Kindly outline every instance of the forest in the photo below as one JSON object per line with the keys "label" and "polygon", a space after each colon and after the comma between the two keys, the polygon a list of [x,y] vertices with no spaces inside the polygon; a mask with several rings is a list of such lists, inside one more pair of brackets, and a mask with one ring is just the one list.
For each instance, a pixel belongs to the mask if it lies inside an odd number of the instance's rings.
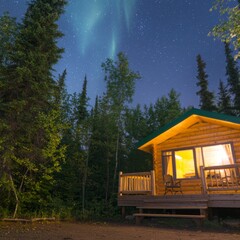
{"label": "forest", "polygon": [[[21,23],[7,13],[0,17],[0,164],[0,218],[8,217],[53,216],[63,219],[87,219],[93,217],[113,216],[118,214],[117,202],[118,186],[118,174],[120,170],[126,172],[148,171],[152,169],[151,156],[137,150],[134,145],[140,140],[182,114],[193,106],[183,107],[179,99],[180,94],[172,88],[167,96],[159,96],[155,103],[142,106],[138,103],[135,107],[131,104],[134,96],[135,84],[141,77],[140,73],[133,71],[125,53],[119,52],[115,60],[109,59],[100,64],[104,73],[105,90],[102,94],[96,97],[94,107],[90,107],[88,92],[88,78],[84,77],[81,92],[68,93],[65,81],[68,69],[64,69],[57,79],[53,76],[54,67],[61,57],[64,50],[58,46],[58,40],[64,35],[59,30],[57,23],[64,11],[67,1],[45,0],[31,0]],[[219,90],[217,94],[210,90],[208,86],[209,80],[206,71],[206,64],[200,54],[196,57],[196,76],[195,83],[198,88],[196,94],[199,98],[199,108],[236,116],[240,116],[240,78],[239,65],[240,33],[239,29],[240,15],[240,1],[233,8],[226,8],[223,1],[218,0],[213,7],[223,15],[227,15],[227,20],[221,21],[209,34],[222,39],[225,47],[226,65],[226,79],[219,82]]]}

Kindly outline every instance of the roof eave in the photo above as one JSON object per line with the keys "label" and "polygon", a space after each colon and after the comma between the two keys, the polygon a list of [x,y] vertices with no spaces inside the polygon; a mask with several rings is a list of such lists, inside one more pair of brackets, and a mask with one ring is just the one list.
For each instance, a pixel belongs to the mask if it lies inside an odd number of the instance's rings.
{"label": "roof eave", "polygon": [[151,152],[152,148],[152,145],[163,142],[181,132],[200,121],[203,121],[204,119],[208,122],[215,121],[221,122],[221,123],[226,125],[230,125],[230,124],[235,127],[240,127],[240,118],[228,115],[196,109],[190,109],[192,110],[186,112],[176,119],[148,136],[140,141],[137,145],[137,148],[142,151]]}

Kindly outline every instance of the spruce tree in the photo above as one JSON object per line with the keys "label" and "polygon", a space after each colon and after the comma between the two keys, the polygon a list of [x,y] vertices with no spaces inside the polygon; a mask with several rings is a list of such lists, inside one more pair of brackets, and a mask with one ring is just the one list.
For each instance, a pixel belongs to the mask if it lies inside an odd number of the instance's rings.
{"label": "spruce tree", "polygon": [[[15,18],[10,17],[8,13],[6,13],[1,17],[0,18],[0,69],[2,69],[4,67],[6,67],[12,64],[12,63],[11,59],[14,53],[14,46],[18,32],[19,28]],[[0,73],[1,75],[1,71]]]}
{"label": "spruce tree", "polygon": [[[155,131],[161,127],[162,127],[177,117],[182,113],[182,110],[181,105],[179,99],[180,94],[179,94],[173,89],[171,89],[167,96],[163,96],[160,98],[158,98],[153,107],[153,109],[151,109],[151,104],[148,111],[148,116],[150,124],[151,122],[150,128],[153,128],[152,131]],[[153,125],[152,122],[155,121]]]}
{"label": "spruce tree", "polygon": [[87,96],[87,75],[86,77],[85,75],[83,84],[82,89],[82,91],[79,97],[79,105],[78,107],[79,121],[85,120],[88,116],[88,109],[87,111],[88,104],[88,100],[89,100]]}
{"label": "spruce tree", "polygon": [[13,208],[15,198],[14,218],[17,215],[19,205],[22,211],[39,211],[47,207],[51,201],[51,189],[54,182],[53,173],[60,170],[59,161],[64,157],[63,148],[59,148],[61,137],[60,133],[62,126],[59,122],[60,113],[56,106],[55,97],[56,83],[52,75],[53,67],[57,62],[60,57],[63,50],[57,46],[57,39],[63,35],[58,29],[57,21],[63,12],[65,1],[45,0],[34,0],[29,3],[27,11],[16,35],[13,48],[14,54],[10,55],[10,63],[4,69],[3,79],[4,83],[1,89],[1,99],[4,103],[1,119],[5,128],[1,133],[4,140],[3,148],[1,152],[1,158],[5,162],[4,175],[11,190],[9,209]]}
{"label": "spruce tree", "polygon": [[197,73],[198,71],[197,80],[198,78],[197,86],[201,89],[197,92],[197,96],[198,94],[200,98],[200,103],[199,105],[201,109],[205,110],[214,111],[216,110],[216,106],[214,104],[214,94],[208,90],[208,76],[205,71],[206,65],[206,64],[202,59],[200,55],[197,55]]}
{"label": "spruce tree", "polygon": [[[111,198],[116,191],[117,175],[120,161],[123,157],[125,149],[124,128],[127,106],[132,100],[135,87],[135,81],[140,77],[138,73],[136,73],[130,69],[128,60],[124,53],[119,53],[116,61],[108,59],[101,65],[104,72],[104,76],[106,84],[106,91],[101,98],[99,97],[94,110],[93,124],[94,126],[92,132],[90,158],[90,166],[93,170],[91,180],[89,181],[94,182],[94,191],[97,192],[97,195],[107,206],[110,202]],[[89,187],[87,193],[91,192]]]}
{"label": "spruce tree", "polygon": [[137,106],[126,111],[125,124],[124,130],[125,132],[126,156],[120,163],[119,169],[124,172],[138,172],[149,171],[153,169],[151,155],[143,152],[136,149],[136,143],[137,143],[149,134],[149,130],[147,125],[147,121],[139,103]]}
{"label": "spruce tree", "polygon": [[[66,160],[61,165],[62,170],[57,176],[57,185],[56,189],[57,193],[56,197],[62,203],[62,207],[69,211],[79,211],[81,205],[84,212],[85,206],[85,191],[88,174],[89,139],[92,127],[90,123],[90,118],[87,107],[88,107],[87,86],[87,79],[85,76],[81,93],[74,93],[66,98],[68,103],[63,103],[64,108],[66,112],[65,114],[68,127],[63,134],[62,144],[67,146],[66,155]],[[71,185],[68,183],[71,182]]]}
{"label": "spruce tree", "polygon": [[232,115],[232,111],[231,100],[228,89],[227,88],[221,80],[220,81],[219,86],[218,107],[218,111],[221,113]]}
{"label": "spruce tree", "polygon": [[228,84],[229,90],[232,96],[233,106],[233,111],[235,115],[239,115],[240,113],[240,83],[239,70],[237,66],[237,64],[232,55],[232,51],[231,51],[229,43],[226,43],[225,41],[225,45],[226,65],[226,73]]}
{"label": "spruce tree", "polygon": [[126,118],[125,122],[126,140],[127,138],[129,142],[128,146],[131,146],[131,148],[135,148],[135,144],[142,139],[148,135],[147,128],[147,121],[141,108],[140,104],[136,104],[138,105],[134,108],[126,110],[125,117]]}
{"label": "spruce tree", "polygon": [[66,69],[65,69],[62,74],[59,75],[58,80],[56,85],[55,94],[55,102],[58,106],[62,107],[67,97],[66,84],[65,84],[67,72]]}

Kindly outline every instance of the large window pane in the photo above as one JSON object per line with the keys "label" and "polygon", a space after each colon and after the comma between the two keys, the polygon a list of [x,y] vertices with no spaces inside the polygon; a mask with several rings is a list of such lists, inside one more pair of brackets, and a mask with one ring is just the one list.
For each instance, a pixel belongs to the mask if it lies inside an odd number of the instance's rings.
{"label": "large window pane", "polygon": [[189,150],[182,150],[176,151],[174,152],[175,156],[176,172],[176,178],[191,178],[196,176],[194,158],[194,154],[192,149],[187,149]]}
{"label": "large window pane", "polygon": [[233,159],[231,145],[229,144],[221,144],[219,145],[209,146],[201,148],[203,149],[203,153],[204,163],[205,167],[212,166],[217,166],[231,164],[233,163]]}
{"label": "large window pane", "polygon": [[[193,148],[182,150],[174,150],[164,151],[162,157],[163,155],[163,174],[169,174],[178,179],[185,178],[191,178],[195,177],[200,176],[200,166],[208,167],[213,166],[219,166],[226,165],[234,163],[232,147],[233,146],[229,143],[225,144],[220,144],[208,146],[203,146],[205,147],[200,146]],[[224,177],[229,172],[221,170]]]}

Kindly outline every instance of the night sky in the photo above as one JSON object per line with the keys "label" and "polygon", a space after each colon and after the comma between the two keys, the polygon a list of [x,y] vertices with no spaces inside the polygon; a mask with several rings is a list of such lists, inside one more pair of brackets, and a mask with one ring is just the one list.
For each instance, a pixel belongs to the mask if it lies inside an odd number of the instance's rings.
{"label": "night sky", "polygon": [[[71,0],[66,8],[65,14],[61,17],[59,24],[60,29],[65,35],[59,42],[59,46],[64,47],[65,51],[62,58],[56,67],[56,76],[67,68],[67,86],[69,93],[81,91],[85,73],[88,80],[88,94],[91,99],[90,104],[94,102],[97,94],[101,96],[105,86],[101,65],[108,57],[115,58],[117,53],[121,51],[125,52],[128,58],[131,69],[140,73],[142,77],[136,84],[136,92],[134,98],[134,103],[146,104],[155,103],[157,98],[168,94],[172,87],[181,94],[180,99],[183,107],[191,106],[198,107],[200,101],[196,95],[197,70],[196,55],[200,53],[207,66],[206,71],[209,76],[209,89],[217,94],[220,79],[226,82],[224,47],[220,41],[208,36],[209,31],[218,23],[219,18],[218,13],[209,11],[215,0],[98,0]],[[15,16],[20,20],[25,12],[28,0],[0,0],[0,16],[4,11],[9,11],[11,16]]]}

